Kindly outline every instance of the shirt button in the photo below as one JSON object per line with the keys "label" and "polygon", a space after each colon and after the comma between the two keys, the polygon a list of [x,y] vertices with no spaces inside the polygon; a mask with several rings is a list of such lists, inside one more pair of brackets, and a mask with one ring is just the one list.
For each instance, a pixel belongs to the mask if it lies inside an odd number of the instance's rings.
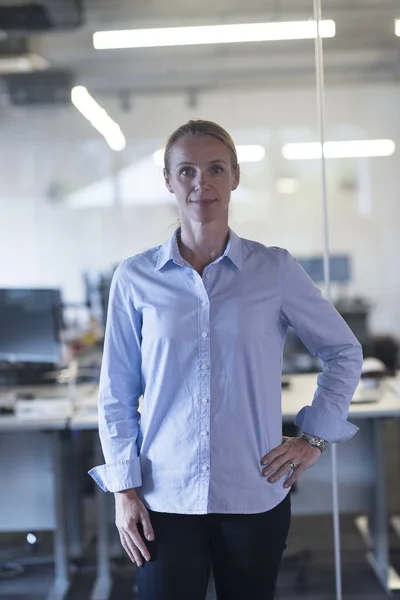
{"label": "shirt button", "polygon": [[202,397],[202,401],[204,404],[208,403],[208,399],[209,398],[205,397],[203,399]]}
{"label": "shirt button", "polygon": [[209,370],[210,367],[208,366],[210,365],[204,364],[203,363],[202,369],[205,370]]}
{"label": "shirt button", "polygon": [[210,469],[209,468],[207,465],[203,465],[202,468],[203,471],[206,472]]}
{"label": "shirt button", "polygon": [[203,301],[202,304],[203,308],[204,307],[208,306],[208,302],[207,301]]}
{"label": "shirt button", "polygon": [[203,331],[202,333],[202,337],[205,338],[207,338],[208,335],[206,331]]}
{"label": "shirt button", "polygon": [[207,280],[210,279],[211,276],[208,272],[205,276],[205,277]]}
{"label": "shirt button", "polygon": [[208,435],[208,431],[205,431],[205,430],[201,432],[202,437],[207,437]]}

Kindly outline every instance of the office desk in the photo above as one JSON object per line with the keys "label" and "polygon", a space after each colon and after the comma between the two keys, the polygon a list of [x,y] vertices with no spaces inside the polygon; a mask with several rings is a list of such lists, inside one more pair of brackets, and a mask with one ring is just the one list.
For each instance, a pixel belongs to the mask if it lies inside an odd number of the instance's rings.
{"label": "office desk", "polygon": [[[97,510],[97,575],[93,589],[90,598],[92,600],[108,600],[111,590],[112,582],[110,569],[109,552],[109,546],[110,506],[111,494],[106,494],[96,485],[95,489]],[[95,464],[102,464],[104,461],[98,433],[97,400],[97,386],[92,386],[86,393],[81,395],[81,399],[76,405],[76,409],[70,421],[70,428],[74,431],[90,431],[92,435],[93,452]]]}
{"label": "office desk", "polygon": [[[350,403],[349,420],[355,419],[382,418],[398,417],[400,414],[400,397],[396,393],[394,386],[396,383],[396,378],[384,382],[382,388],[378,390],[379,397],[377,402],[365,403],[358,402]],[[317,374],[290,375],[290,386],[282,390],[282,408],[284,420],[293,420],[301,408],[306,404],[311,404],[316,387]],[[398,383],[400,383],[400,374],[398,378]]]}
{"label": "office desk", "polygon": [[[0,507],[0,531],[5,532],[47,530],[53,532],[55,573],[53,585],[46,600],[62,600],[66,595],[69,586],[65,520],[63,464],[62,455],[62,435],[67,426],[67,419],[63,417],[44,420],[26,420],[8,416],[0,416],[0,478],[1,482]],[[4,579],[0,584],[1,593],[11,594]]]}
{"label": "office desk", "polygon": [[[356,436],[345,444],[337,444],[340,511],[344,513],[357,515],[355,522],[368,548],[367,558],[386,592],[400,589],[400,578],[389,562],[388,521],[386,501],[386,482],[384,452],[384,428],[388,419],[400,417],[400,398],[390,385],[384,385],[379,392],[379,402],[365,404],[359,403],[351,405],[349,419],[361,429]],[[296,493],[292,497],[293,515],[328,514],[332,513],[331,470],[330,447],[315,465],[301,476]],[[111,585],[108,542],[110,519],[109,495],[96,488],[98,512],[98,576],[90,600],[108,600]],[[291,423],[298,412],[304,405],[311,404],[316,387],[316,374],[290,376],[290,386],[282,391],[283,422]],[[97,392],[94,388],[81,402],[77,403],[75,412],[70,424],[72,429],[83,429],[92,431],[97,465],[103,461],[97,431]],[[397,523],[400,532],[400,518]],[[394,527],[397,521],[391,520]]]}
{"label": "office desk", "polygon": [[[0,415],[0,480],[7,483],[2,486],[0,497],[0,532],[29,531],[49,531],[53,532],[55,574],[54,583],[47,596],[48,600],[62,600],[66,595],[69,587],[68,564],[68,543],[66,533],[68,523],[69,542],[79,538],[77,519],[78,514],[77,501],[77,493],[74,489],[74,479],[68,481],[68,475],[71,447],[69,436],[69,420],[72,415],[72,408],[67,413],[64,406],[60,411],[54,404],[54,413],[50,417],[22,418],[12,415]],[[53,385],[0,388],[0,404],[5,405],[13,404],[13,399],[19,393],[28,391],[38,398],[53,398],[68,399],[82,404],[93,389],[93,384],[78,385],[61,386]],[[7,581],[0,581],[0,592],[10,594],[14,588],[14,583],[7,591]],[[66,519],[70,516],[70,524]]]}

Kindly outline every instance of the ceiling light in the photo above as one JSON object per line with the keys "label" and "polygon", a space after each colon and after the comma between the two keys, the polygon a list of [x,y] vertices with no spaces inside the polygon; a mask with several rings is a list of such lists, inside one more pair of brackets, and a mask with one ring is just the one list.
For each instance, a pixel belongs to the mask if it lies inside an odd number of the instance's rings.
{"label": "ceiling light", "polygon": [[395,34],[400,37],[400,19],[396,19],[395,22]]}
{"label": "ceiling light", "polygon": [[[237,24],[146,29],[94,32],[93,41],[95,49],[110,49],[173,46],[229,43],[274,41],[296,39],[311,39],[317,37],[317,23],[313,20],[303,21]],[[335,22],[331,20],[320,20],[319,29],[321,37],[335,37]]]}
{"label": "ceiling light", "polygon": [[71,100],[74,105],[81,113],[105,138],[112,150],[119,151],[124,149],[126,145],[126,140],[119,126],[93,98],[85,87],[81,86],[76,86],[71,91]]}
{"label": "ceiling light", "polygon": [[153,160],[157,167],[164,167],[164,150],[162,149],[157,149],[153,154]]}
{"label": "ceiling light", "polygon": [[[260,145],[237,145],[236,148],[238,160],[239,163],[259,162],[263,160],[265,156],[265,148]],[[153,158],[155,165],[163,167],[164,165],[164,149],[159,149],[153,153]]]}
{"label": "ceiling light", "polygon": [[39,55],[32,53],[30,53],[11,56],[0,56],[0,75],[26,72],[30,72],[47,69],[49,65],[48,61]]}
{"label": "ceiling light", "polygon": [[239,163],[258,162],[262,161],[265,156],[265,150],[263,146],[259,145],[240,145],[236,147],[238,160]]}
{"label": "ceiling light", "polygon": [[284,195],[290,195],[294,194],[298,192],[300,187],[298,179],[287,177],[283,177],[278,179],[277,180],[275,185],[277,193]]}
{"label": "ceiling light", "polygon": [[[388,156],[393,154],[395,150],[395,142],[389,139],[378,139],[374,140],[362,140],[334,142],[324,142],[324,157],[329,158],[371,157]],[[317,159],[322,157],[322,150],[321,143],[317,142],[313,143],[295,143],[283,145],[282,153],[285,158],[291,160],[298,160]]]}

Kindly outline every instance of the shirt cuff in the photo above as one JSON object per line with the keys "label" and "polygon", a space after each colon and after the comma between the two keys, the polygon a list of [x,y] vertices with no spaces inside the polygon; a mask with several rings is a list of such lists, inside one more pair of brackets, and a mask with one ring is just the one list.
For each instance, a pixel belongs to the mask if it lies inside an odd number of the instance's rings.
{"label": "shirt cuff", "polygon": [[301,428],[303,432],[319,437],[330,443],[347,441],[353,437],[357,432],[359,428],[347,421],[339,418],[319,408],[311,406],[305,406],[300,410],[295,419],[295,424]]}
{"label": "shirt cuff", "polygon": [[114,492],[122,491],[128,489],[140,487],[142,484],[141,467],[139,458],[138,458],[112,463],[106,464],[92,468],[89,472],[89,474],[103,491]]}

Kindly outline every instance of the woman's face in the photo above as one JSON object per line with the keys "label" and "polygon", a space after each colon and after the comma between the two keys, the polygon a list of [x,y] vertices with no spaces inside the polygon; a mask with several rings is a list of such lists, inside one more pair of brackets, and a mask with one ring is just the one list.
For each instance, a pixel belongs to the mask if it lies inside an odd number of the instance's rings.
{"label": "woman's face", "polygon": [[200,135],[180,138],[172,147],[170,153],[170,173],[164,172],[165,182],[169,191],[175,194],[182,219],[188,219],[204,223],[219,220],[226,221],[230,199],[231,191],[237,188],[239,181],[239,168],[233,170],[229,149],[221,140],[209,135]]}

